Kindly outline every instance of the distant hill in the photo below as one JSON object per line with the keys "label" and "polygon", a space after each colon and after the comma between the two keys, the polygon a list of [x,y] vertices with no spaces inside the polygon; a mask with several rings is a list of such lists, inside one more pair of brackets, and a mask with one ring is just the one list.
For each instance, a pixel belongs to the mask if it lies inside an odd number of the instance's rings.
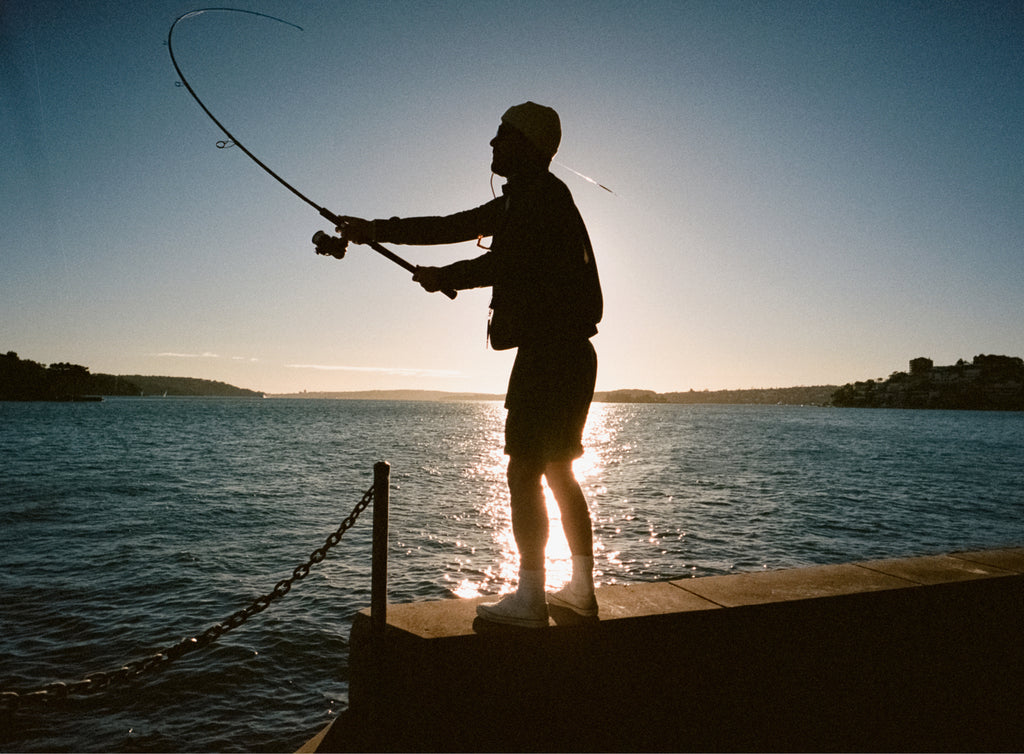
{"label": "distant hill", "polygon": [[136,394],[149,395],[190,396],[249,397],[263,397],[263,393],[234,386],[221,382],[194,378],[159,376],[126,375],[118,377],[139,388]]}
{"label": "distant hill", "polygon": [[804,386],[784,388],[770,388],[709,391],[711,390],[659,393],[646,390],[621,390],[595,393],[595,401],[617,403],[717,404],[798,405],[829,405],[831,396],[838,386],[832,385]]}
{"label": "distant hill", "polygon": [[11,351],[0,355],[0,400],[47,401],[81,400],[90,396],[136,396],[143,395],[261,397],[262,393],[233,386],[220,382],[193,378],[128,375],[91,374],[88,367],[67,363],[43,364],[19,358],[16,352]]}
{"label": "distant hill", "polygon": [[321,391],[317,392],[303,391],[299,393],[277,394],[266,394],[266,398],[288,399],[367,400],[422,401],[504,401],[504,394],[465,393],[425,390],[369,390],[367,391]]}

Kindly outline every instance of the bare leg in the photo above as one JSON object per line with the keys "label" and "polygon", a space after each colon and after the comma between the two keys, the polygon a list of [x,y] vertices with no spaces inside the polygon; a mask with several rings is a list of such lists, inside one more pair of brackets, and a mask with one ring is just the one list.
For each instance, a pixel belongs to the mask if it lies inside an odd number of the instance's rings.
{"label": "bare leg", "polygon": [[549,532],[549,522],[541,483],[544,467],[542,462],[510,458],[507,473],[510,495],[510,502],[513,532],[520,555],[520,569],[534,571],[544,569],[545,549]]}
{"label": "bare leg", "polygon": [[510,457],[508,472],[513,530],[520,556],[519,581],[516,591],[507,595],[498,602],[477,605],[477,615],[489,621],[527,627],[543,627],[548,625],[548,612],[546,602],[544,560],[549,528],[548,518],[541,483],[544,464]]}
{"label": "bare leg", "polygon": [[561,512],[562,524],[571,554],[575,556],[593,556],[593,529],[587,502],[572,469],[572,461],[547,463],[544,474]]}
{"label": "bare leg", "polygon": [[591,617],[597,616],[599,609],[595,593],[593,577],[594,560],[593,555],[593,530],[587,502],[572,470],[572,461],[549,463],[545,468],[545,475],[561,511],[562,523],[572,556],[572,574],[570,582],[566,586],[546,598],[551,604],[572,610],[581,615]]}

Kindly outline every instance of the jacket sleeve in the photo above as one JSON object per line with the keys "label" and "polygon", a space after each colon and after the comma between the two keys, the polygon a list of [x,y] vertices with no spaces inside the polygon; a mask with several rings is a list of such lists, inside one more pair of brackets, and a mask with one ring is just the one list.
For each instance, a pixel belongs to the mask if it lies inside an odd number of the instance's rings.
{"label": "jacket sleeve", "polygon": [[375,220],[376,241],[407,245],[431,245],[457,243],[476,239],[481,236],[488,237],[494,234],[503,215],[505,202],[504,198],[500,197],[478,207],[447,216],[436,216],[404,218],[393,217],[387,220],[381,219]]}
{"label": "jacket sleeve", "polygon": [[472,288],[492,286],[494,282],[496,261],[495,253],[492,251],[470,260],[459,261],[444,267],[439,268],[444,287],[459,290]]}

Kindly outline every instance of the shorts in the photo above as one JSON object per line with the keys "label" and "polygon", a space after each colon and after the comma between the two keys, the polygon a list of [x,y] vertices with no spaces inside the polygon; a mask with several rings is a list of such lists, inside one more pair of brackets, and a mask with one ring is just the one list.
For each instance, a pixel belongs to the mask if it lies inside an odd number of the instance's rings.
{"label": "shorts", "polygon": [[582,435],[593,396],[596,381],[597,359],[595,351],[588,338],[563,342],[519,346],[510,377],[506,398],[505,453],[515,458],[532,459],[543,462],[570,461],[583,455]]}

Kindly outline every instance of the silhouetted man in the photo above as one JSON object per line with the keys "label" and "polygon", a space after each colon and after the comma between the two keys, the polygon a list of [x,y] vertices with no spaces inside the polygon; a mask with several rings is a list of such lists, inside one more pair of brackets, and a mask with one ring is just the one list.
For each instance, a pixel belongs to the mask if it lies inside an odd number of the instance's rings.
{"label": "silhouetted man", "polygon": [[395,218],[371,221],[345,216],[342,231],[353,243],[375,241],[402,244],[444,244],[493,237],[490,250],[481,256],[442,267],[418,267],[413,279],[429,292],[492,286],[491,315],[488,327],[489,343],[497,350],[518,348],[506,395],[505,453],[509,456],[507,473],[514,535],[520,557],[518,589],[497,602],[479,605],[478,616],[491,621],[529,627],[547,626],[548,612],[545,597],[545,550],[550,527],[541,483],[545,477],[561,511],[562,524],[574,560],[571,582],[546,600],[589,617],[598,614],[593,581],[593,535],[588,505],[572,469],[573,460],[583,454],[582,435],[595,385],[597,358],[589,338],[596,334],[604,303],[589,235],[567,187],[548,170],[561,138],[560,118],[552,108],[528,102],[509,108],[492,140],[492,172],[508,179],[501,196],[477,208],[444,217]]}

